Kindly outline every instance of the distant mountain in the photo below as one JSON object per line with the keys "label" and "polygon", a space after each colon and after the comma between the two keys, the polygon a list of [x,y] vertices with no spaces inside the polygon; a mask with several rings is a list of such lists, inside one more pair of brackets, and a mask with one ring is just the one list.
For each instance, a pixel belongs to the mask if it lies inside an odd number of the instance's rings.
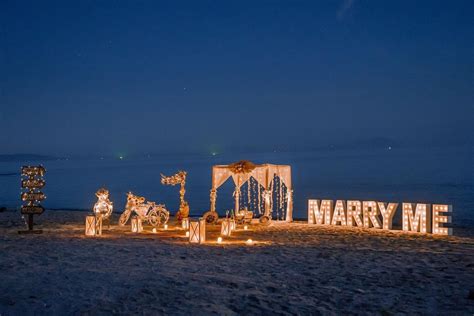
{"label": "distant mountain", "polygon": [[46,161],[59,159],[56,157],[43,155],[31,154],[3,154],[5,155],[0,155],[0,162],[11,162],[32,161]]}

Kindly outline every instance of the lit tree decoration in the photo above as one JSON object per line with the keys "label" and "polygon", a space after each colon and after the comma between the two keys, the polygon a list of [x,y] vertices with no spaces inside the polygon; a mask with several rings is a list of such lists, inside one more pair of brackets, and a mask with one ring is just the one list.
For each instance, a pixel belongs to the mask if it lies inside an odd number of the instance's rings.
{"label": "lit tree decoration", "polygon": [[166,209],[164,204],[157,204],[154,202],[146,202],[144,197],[137,196],[129,192],[127,196],[127,202],[125,210],[122,214],[119,219],[119,225],[122,226],[126,225],[132,213],[132,212],[136,213],[140,220],[145,220],[149,222],[152,226],[164,225],[168,222],[169,218],[169,213]]}
{"label": "lit tree decoration", "polygon": [[24,215],[28,215],[28,221],[26,222],[28,230],[26,231],[19,231],[19,233],[41,233],[41,230],[33,230],[34,223],[33,220],[33,215],[41,215],[45,209],[41,206],[40,202],[46,198],[43,192],[40,191],[46,184],[43,178],[46,170],[43,166],[22,166],[21,173],[22,178],[21,185],[22,189],[24,190],[21,195],[21,199],[26,203],[21,208],[21,213]]}
{"label": "lit tree decoration", "polygon": [[180,206],[179,211],[175,214],[179,222],[184,218],[189,218],[189,204],[185,201],[184,197],[186,192],[185,188],[187,172],[185,171],[181,171],[171,176],[166,176],[161,173],[161,183],[164,185],[170,185],[174,186],[180,184]]}

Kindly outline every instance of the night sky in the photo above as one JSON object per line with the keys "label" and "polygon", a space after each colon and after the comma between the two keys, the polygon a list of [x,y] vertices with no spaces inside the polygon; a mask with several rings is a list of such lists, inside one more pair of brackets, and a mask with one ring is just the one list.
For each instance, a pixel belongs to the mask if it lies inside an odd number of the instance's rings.
{"label": "night sky", "polygon": [[179,152],[200,152],[315,148],[332,144],[341,145],[383,139],[406,145],[474,145],[474,1],[233,1],[1,1],[0,5],[0,154],[25,153],[56,155],[104,155]]}

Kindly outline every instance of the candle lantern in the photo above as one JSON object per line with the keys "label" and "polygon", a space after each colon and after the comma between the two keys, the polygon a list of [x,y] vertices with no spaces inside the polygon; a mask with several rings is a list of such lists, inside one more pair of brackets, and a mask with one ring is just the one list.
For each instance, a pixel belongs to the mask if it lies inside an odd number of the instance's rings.
{"label": "candle lantern", "polygon": [[183,218],[182,223],[182,228],[187,230],[188,228],[189,230],[189,218]]}
{"label": "candle lantern", "polygon": [[228,219],[226,219],[222,221],[221,228],[221,235],[226,236],[230,236],[231,234],[231,221]]}
{"label": "candle lantern", "polygon": [[102,234],[103,221],[103,217],[101,216],[96,216],[96,235],[101,236]]}
{"label": "candle lantern", "polygon": [[95,236],[96,234],[96,219],[95,215],[88,215],[86,216],[85,225],[85,235],[88,236]]}
{"label": "candle lantern", "polygon": [[189,224],[189,242],[192,243],[204,243],[206,239],[206,223],[205,219],[200,219],[197,221],[190,221]]}
{"label": "candle lantern", "polygon": [[235,220],[233,219],[231,219],[230,222],[230,230],[232,231],[236,230],[237,226],[237,224]]}
{"label": "candle lantern", "polygon": [[134,233],[141,233],[143,230],[142,222],[140,218],[137,216],[133,216],[131,220],[131,231]]}

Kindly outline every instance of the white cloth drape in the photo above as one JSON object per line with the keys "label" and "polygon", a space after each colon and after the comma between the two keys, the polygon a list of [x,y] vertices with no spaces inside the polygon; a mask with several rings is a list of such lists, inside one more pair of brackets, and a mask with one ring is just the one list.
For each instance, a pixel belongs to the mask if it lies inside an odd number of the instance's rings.
{"label": "white cloth drape", "polygon": [[212,185],[213,189],[216,189],[226,182],[228,178],[232,176],[232,172],[225,166],[215,166],[213,167],[212,176],[213,176],[212,181]]}
{"label": "white cloth drape", "polygon": [[[246,174],[238,174],[234,173],[230,170],[228,165],[217,165],[212,167],[212,189],[214,192],[231,177],[235,184],[237,190],[252,177],[266,190],[269,190],[275,175],[280,178],[280,181],[286,186],[288,191],[287,200],[286,221],[292,221],[292,212],[293,208],[292,193],[291,167],[287,165],[282,165],[265,164],[259,165],[251,172]],[[211,204],[216,202],[211,199]],[[212,210],[214,205],[211,205]]]}

